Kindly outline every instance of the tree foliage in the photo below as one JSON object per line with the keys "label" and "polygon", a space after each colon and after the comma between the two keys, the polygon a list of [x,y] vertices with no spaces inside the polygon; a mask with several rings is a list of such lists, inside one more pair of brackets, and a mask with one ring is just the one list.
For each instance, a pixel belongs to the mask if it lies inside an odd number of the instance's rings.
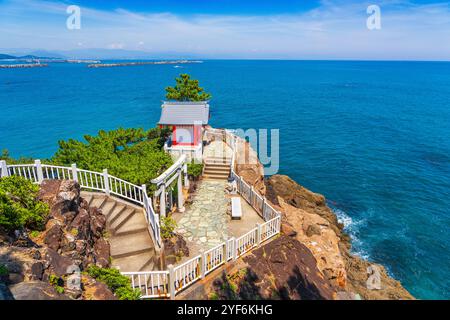
{"label": "tree foliage", "polygon": [[166,87],[166,99],[170,100],[183,101],[205,101],[211,99],[211,94],[204,92],[203,88],[199,86],[199,81],[190,78],[189,74],[181,74],[179,78],[176,78],[176,85],[173,87]]}
{"label": "tree foliage", "polygon": [[59,141],[59,148],[51,160],[55,164],[68,166],[74,163],[80,168],[99,172],[106,168],[110,174],[135,184],[149,184],[150,180],[156,177],[167,169],[173,163],[171,157],[161,149],[168,131],[164,129],[155,128],[147,131],[141,128],[137,129],[132,128],[128,129],[120,128],[119,129],[110,131],[99,131],[97,136],[93,136],[87,135],[83,137],[87,142],[83,142],[71,139],[67,141]]}
{"label": "tree foliage", "polygon": [[10,177],[5,177],[0,179],[0,226],[4,227],[6,230],[11,231],[25,227],[34,230],[42,230],[46,217],[49,211],[49,206],[45,203],[37,200],[39,186],[26,179],[19,176],[12,176]]}

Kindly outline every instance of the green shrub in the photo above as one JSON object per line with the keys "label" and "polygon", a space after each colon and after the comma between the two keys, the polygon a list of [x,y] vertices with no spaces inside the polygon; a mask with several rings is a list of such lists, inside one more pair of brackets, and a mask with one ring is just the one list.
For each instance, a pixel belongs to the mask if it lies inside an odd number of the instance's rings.
{"label": "green shrub", "polygon": [[45,203],[37,200],[39,186],[19,176],[12,176],[10,177],[5,177],[0,179],[0,225],[9,231],[25,227],[34,230],[42,230],[47,215],[49,211],[49,206]]}
{"label": "green shrub", "polygon": [[83,142],[71,139],[67,141],[59,141],[59,148],[51,160],[53,164],[68,166],[75,162],[79,168],[100,172],[107,167],[108,173],[135,184],[148,184],[148,190],[153,191],[155,187],[150,182],[151,179],[155,178],[171,166],[173,162],[169,154],[165,153],[162,149],[163,143],[168,131],[157,128],[146,131],[141,128],[136,129],[132,128],[127,129],[119,128],[120,129],[109,131],[99,131],[97,136],[84,135],[85,142]]}
{"label": "green shrub", "polygon": [[30,232],[29,235],[29,236],[33,238],[36,238],[42,233],[36,230],[34,230]]}
{"label": "green shrub", "polygon": [[131,287],[131,280],[127,277],[120,274],[119,270],[111,268],[101,268],[94,265],[90,265],[87,271],[89,275],[93,278],[106,284],[115,295],[121,300],[138,300],[141,295],[140,291]]}
{"label": "green shrub", "polygon": [[49,277],[49,282],[55,289],[58,293],[63,294],[64,292],[64,280],[61,278],[53,274],[52,273]]}
{"label": "green shrub", "polygon": [[171,239],[174,235],[174,231],[177,225],[175,220],[171,217],[160,217],[161,224],[160,229],[161,233],[161,237],[164,239]]}
{"label": "green shrub", "polygon": [[9,270],[8,269],[5,265],[1,264],[0,265],[0,276],[5,276],[9,274]]}
{"label": "green shrub", "polygon": [[192,162],[187,164],[187,172],[189,176],[195,179],[196,179],[201,176],[203,169],[203,164],[201,163],[196,163]]}

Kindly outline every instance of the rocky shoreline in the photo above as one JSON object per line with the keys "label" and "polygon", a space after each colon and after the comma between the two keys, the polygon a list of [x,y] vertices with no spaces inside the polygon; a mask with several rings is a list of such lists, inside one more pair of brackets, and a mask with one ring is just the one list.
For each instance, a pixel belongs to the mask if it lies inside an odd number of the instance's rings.
{"label": "rocky shoreline", "polygon": [[[313,282],[313,292],[324,292],[323,299],[349,299],[384,300],[415,299],[397,280],[389,276],[385,268],[381,265],[363,259],[351,253],[351,238],[344,232],[342,224],[338,222],[336,214],[328,207],[324,196],[313,192],[305,188],[286,175],[274,175],[268,178],[264,177],[263,167],[254,151],[247,142],[240,142],[239,146],[236,169],[240,176],[268,199],[274,207],[282,213],[281,237],[263,247],[278,246],[273,252],[282,251],[287,256],[299,256],[298,252],[305,249],[310,252],[315,261],[312,266],[311,258],[298,263],[306,264],[309,268],[303,268],[297,264],[296,269],[306,271],[302,274],[303,280],[298,282],[298,287],[296,293],[287,290],[292,293],[288,298],[298,299],[298,292],[304,292],[303,298],[309,298],[312,287],[307,285],[307,278],[316,277],[312,274],[315,267],[320,271],[321,276]],[[276,275],[281,267],[276,264],[287,264],[291,263],[288,258],[265,261],[268,265],[261,270],[261,259],[253,259],[252,256],[258,256],[257,249],[246,259],[248,270],[260,270],[261,278],[252,285],[266,286],[271,274]],[[371,286],[367,284],[373,270],[379,274],[379,285]],[[272,290],[285,292],[286,283],[272,284]],[[302,245],[287,244],[292,241],[298,242]],[[242,287],[248,287],[248,283],[244,281]],[[334,292],[330,297],[329,289]]]}

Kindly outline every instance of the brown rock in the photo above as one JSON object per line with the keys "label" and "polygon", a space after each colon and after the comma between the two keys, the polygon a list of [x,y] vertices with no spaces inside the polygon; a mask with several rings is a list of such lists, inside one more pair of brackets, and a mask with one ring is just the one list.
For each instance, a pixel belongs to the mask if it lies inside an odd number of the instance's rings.
{"label": "brown rock", "polygon": [[57,293],[54,287],[48,283],[40,281],[33,281],[29,282],[23,282],[10,286],[10,290],[15,300],[67,300],[68,298],[64,295]]}
{"label": "brown rock", "polygon": [[225,277],[214,284],[221,298],[230,299],[271,299],[320,300],[328,300],[335,299],[336,289],[330,282],[326,280],[317,268],[317,262],[307,247],[293,238],[282,235],[278,238],[255,250],[243,258],[246,268],[242,268],[238,271]]}
{"label": "brown rock", "polygon": [[94,246],[94,251],[95,259],[97,266],[104,268],[109,267],[110,261],[110,246],[107,240],[106,240],[102,238],[98,240],[97,240]]}
{"label": "brown rock", "polygon": [[90,230],[95,238],[99,238],[102,237],[102,233],[105,228],[106,222],[106,218],[99,209],[95,208],[90,208],[89,212],[90,214]]}
{"label": "brown rock", "polygon": [[298,184],[293,180],[287,176],[283,175],[274,175],[266,180],[267,190],[266,197],[277,206],[279,204],[278,197],[282,198],[286,202],[290,205],[296,208],[302,209],[310,213],[319,215],[328,221],[331,227],[340,238],[343,234],[342,230],[344,226],[338,222],[335,214],[326,204],[324,196],[319,194],[314,193]]}
{"label": "brown rock", "polygon": [[56,223],[47,231],[44,239],[44,243],[50,248],[56,251],[61,247],[61,244],[63,240],[64,233],[61,226],[57,223]]}
{"label": "brown rock", "polygon": [[311,225],[308,225],[305,232],[308,237],[312,237],[314,235],[321,235],[321,230],[319,226],[314,224],[309,224]]}
{"label": "brown rock", "polygon": [[31,280],[42,280],[43,275],[44,271],[44,264],[41,262],[35,262],[31,267],[31,271],[30,269],[31,277],[30,275]]}
{"label": "brown rock", "polygon": [[83,275],[82,279],[83,285],[85,289],[84,294],[84,299],[89,300],[117,300],[117,298],[108,287],[106,284],[97,281],[87,275]]}
{"label": "brown rock", "polygon": [[74,262],[69,258],[61,255],[52,249],[48,248],[45,257],[49,264],[50,269],[58,276],[60,276],[67,275],[69,270],[68,268],[74,264]]}

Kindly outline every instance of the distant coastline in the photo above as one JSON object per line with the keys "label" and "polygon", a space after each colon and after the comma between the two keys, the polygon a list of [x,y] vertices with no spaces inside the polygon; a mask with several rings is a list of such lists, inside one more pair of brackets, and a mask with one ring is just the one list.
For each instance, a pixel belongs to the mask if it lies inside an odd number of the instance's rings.
{"label": "distant coastline", "polygon": [[25,64],[4,64],[0,65],[0,68],[29,68],[44,67],[48,67],[48,64],[34,63],[27,63]]}
{"label": "distant coastline", "polygon": [[91,68],[114,67],[130,66],[147,65],[151,65],[172,64],[186,64],[201,63],[204,61],[192,60],[174,60],[170,61],[158,61],[136,62],[131,62],[113,63],[109,63],[89,64],[88,67]]}

